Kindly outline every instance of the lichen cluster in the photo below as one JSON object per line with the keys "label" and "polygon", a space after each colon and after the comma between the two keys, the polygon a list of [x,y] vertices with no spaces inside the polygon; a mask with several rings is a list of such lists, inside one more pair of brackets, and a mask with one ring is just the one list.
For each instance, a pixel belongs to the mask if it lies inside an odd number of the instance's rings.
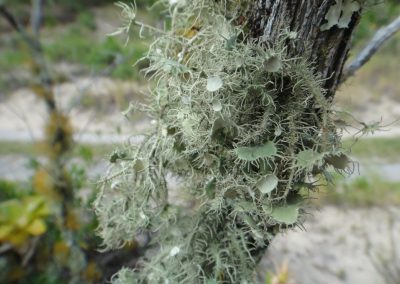
{"label": "lichen cluster", "polygon": [[[138,232],[149,231],[158,247],[143,258],[137,271],[122,269],[112,280],[116,283],[253,283],[255,265],[274,236],[286,228],[300,226],[306,211],[307,192],[316,188],[317,184],[329,178],[332,171],[345,171],[350,161],[340,148],[340,133],[335,126],[330,102],[324,97],[321,80],[304,57],[292,58],[287,55],[286,45],[297,44],[296,33],[288,30],[283,30],[279,39],[271,42],[266,39],[251,39],[246,36],[243,18],[244,1],[193,0],[189,1],[172,1],[169,7],[171,18],[170,27],[164,31],[154,31],[157,36],[146,57],[150,64],[146,72],[153,82],[149,104],[143,107],[156,122],[154,129],[140,145],[128,145],[112,154],[113,167],[96,202],[96,209],[100,224],[99,231],[107,248],[119,247],[132,240]],[[187,205],[181,205],[172,198],[177,195],[191,197]],[[179,180],[179,188],[172,189],[168,182],[170,175]]]}

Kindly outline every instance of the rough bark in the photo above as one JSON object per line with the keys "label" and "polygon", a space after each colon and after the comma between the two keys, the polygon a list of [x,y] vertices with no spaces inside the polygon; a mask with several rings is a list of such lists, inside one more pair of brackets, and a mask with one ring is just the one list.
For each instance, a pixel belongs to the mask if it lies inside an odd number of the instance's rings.
{"label": "rough bark", "polygon": [[319,73],[325,81],[323,85],[327,92],[327,97],[333,97],[340,80],[349,49],[351,36],[358,22],[360,15],[358,12],[354,13],[348,28],[339,28],[336,26],[325,31],[321,31],[321,26],[326,22],[325,17],[330,7],[337,2],[334,0],[255,0],[249,18],[249,26],[253,37],[258,38],[262,36],[261,40],[270,42],[274,42],[282,31],[286,29],[292,32],[296,32],[298,40],[296,45],[292,45],[288,46],[289,54],[294,57],[301,56],[307,56],[314,64],[315,68],[315,72]]}
{"label": "rough bark", "polygon": [[[318,74],[323,82],[322,86],[326,91],[327,98],[333,99],[336,90],[340,83],[344,65],[348,55],[351,37],[359,20],[360,16],[359,12],[354,13],[347,28],[339,28],[336,26],[322,32],[321,27],[326,21],[325,17],[330,7],[337,2],[333,0],[254,0],[254,4],[251,9],[248,16],[250,35],[254,38],[268,45],[273,45],[279,38],[283,31],[295,32],[297,36],[296,44],[288,43],[287,47],[289,55],[294,58],[305,56],[313,65],[315,73]],[[253,251],[253,256],[256,260],[260,260],[268,247],[256,247]]]}

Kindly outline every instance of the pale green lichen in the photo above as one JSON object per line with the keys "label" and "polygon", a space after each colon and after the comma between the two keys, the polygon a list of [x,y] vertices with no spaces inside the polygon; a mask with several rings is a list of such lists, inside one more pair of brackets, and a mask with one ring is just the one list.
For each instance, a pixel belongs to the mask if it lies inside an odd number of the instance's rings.
{"label": "pale green lichen", "polygon": [[278,222],[288,225],[291,225],[297,222],[299,217],[299,212],[300,206],[292,205],[288,205],[280,207],[276,207],[272,210],[271,215],[271,217]]}
{"label": "pale green lichen", "polygon": [[[296,37],[284,30],[277,41],[266,46],[246,37],[242,26],[236,24],[238,8],[247,2],[232,0],[221,1],[204,0],[176,1],[170,6],[171,26],[168,30],[151,29],[157,36],[146,57],[150,64],[146,72],[153,82],[149,105],[143,107],[157,124],[140,145],[129,145],[112,155],[113,166],[94,205],[99,219],[99,233],[107,250],[119,247],[132,240],[139,231],[153,232],[153,242],[159,244],[159,250],[143,257],[137,271],[124,269],[112,279],[114,283],[252,283],[254,268],[260,254],[278,232],[301,223],[305,212],[301,189],[314,190],[316,185],[307,182],[318,173],[327,178],[332,166],[341,171],[345,168],[344,152],[340,148],[340,133],[336,128],[330,102],[326,99],[318,77],[305,59],[288,57],[285,46],[288,41],[296,41]],[[167,175],[175,175],[180,181],[179,195],[191,196],[192,209],[171,201],[172,191],[167,182]],[[125,15],[136,15],[132,12]]]}
{"label": "pale green lichen", "polygon": [[260,192],[264,194],[268,194],[277,187],[279,180],[274,174],[270,174],[263,177],[257,182],[256,186],[260,191]]}
{"label": "pale green lichen", "polygon": [[260,146],[246,147],[239,147],[235,149],[235,151],[239,159],[247,161],[254,161],[260,159],[264,159],[271,158],[277,155],[277,149],[274,143],[270,141],[269,141],[264,144],[265,145]]}
{"label": "pale green lichen", "polygon": [[335,26],[339,28],[347,28],[349,24],[354,13],[359,11],[361,9],[361,5],[359,1],[349,0],[336,0],[336,4],[332,5],[328,11],[325,18],[328,22],[321,26],[321,31],[328,30]]}

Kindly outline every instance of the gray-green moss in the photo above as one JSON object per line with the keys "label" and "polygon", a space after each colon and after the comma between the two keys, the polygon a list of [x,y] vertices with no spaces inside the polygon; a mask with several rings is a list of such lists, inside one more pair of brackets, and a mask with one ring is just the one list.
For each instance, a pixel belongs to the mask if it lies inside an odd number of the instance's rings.
{"label": "gray-green moss", "polygon": [[[336,131],[330,102],[325,99],[320,79],[314,73],[310,63],[301,58],[287,57],[286,44],[297,44],[296,33],[283,30],[279,40],[266,46],[248,38],[239,22],[236,8],[246,1],[228,1],[195,0],[191,1],[177,1],[169,7],[171,18],[171,28],[164,31],[150,29],[156,36],[147,56],[151,66],[145,71],[154,83],[146,110],[156,122],[155,128],[140,145],[127,145],[122,159],[113,159],[113,167],[96,202],[96,209],[100,223],[99,232],[107,249],[119,247],[132,240],[137,232],[150,231],[154,233],[154,243],[159,244],[159,251],[142,258],[139,271],[124,269],[113,279],[115,283],[252,283],[258,256],[279,231],[301,224],[305,211],[305,198],[300,193],[300,188],[315,189],[315,179],[329,178],[329,171],[334,171],[332,159],[344,155],[340,143],[340,131]],[[191,211],[170,203],[166,174],[178,176],[182,184],[181,192],[191,197],[194,205]],[[337,171],[344,171],[341,164]]]}

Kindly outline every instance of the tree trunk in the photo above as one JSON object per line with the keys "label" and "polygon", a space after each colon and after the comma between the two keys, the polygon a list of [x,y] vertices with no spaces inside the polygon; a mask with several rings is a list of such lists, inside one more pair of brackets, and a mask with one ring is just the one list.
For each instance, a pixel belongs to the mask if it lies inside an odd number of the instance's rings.
{"label": "tree trunk", "polygon": [[[323,82],[322,86],[326,92],[325,94],[328,99],[332,100],[341,80],[343,68],[347,58],[350,47],[351,37],[360,18],[360,13],[353,13],[347,28],[341,28],[334,26],[327,30],[320,29],[326,21],[325,17],[330,9],[339,0],[255,0],[249,15],[249,28],[251,36],[259,41],[271,46],[278,41],[282,31],[295,32],[297,40],[294,44],[287,44],[288,54],[293,58],[306,56],[309,62],[313,62],[314,73],[319,75]],[[255,259],[260,260],[268,247],[255,245],[253,252]]]}
{"label": "tree trunk", "polygon": [[347,28],[339,28],[336,26],[322,32],[321,27],[326,21],[325,17],[330,9],[338,0],[254,0],[254,4],[249,16],[249,25],[252,37],[257,38],[261,36],[266,41],[271,42],[275,42],[281,31],[285,29],[297,33],[297,44],[288,46],[289,54],[295,57],[307,55],[310,61],[314,62],[315,72],[319,73],[326,81],[323,85],[327,92],[327,96],[333,97],[340,81],[343,69],[349,50],[351,37],[360,17],[360,13],[353,13],[351,20]]}

